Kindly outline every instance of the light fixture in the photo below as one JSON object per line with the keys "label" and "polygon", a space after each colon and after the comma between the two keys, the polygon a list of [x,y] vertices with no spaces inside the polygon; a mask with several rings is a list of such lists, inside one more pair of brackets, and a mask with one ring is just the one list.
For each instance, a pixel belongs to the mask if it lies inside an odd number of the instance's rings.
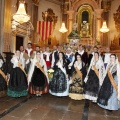
{"label": "light fixture", "polygon": [[100,28],[100,32],[107,33],[105,32],[109,32],[109,29],[107,28],[106,21],[104,21],[101,29]]}
{"label": "light fixture", "polygon": [[62,23],[62,25],[60,29],[58,30],[63,33],[64,33],[68,31],[65,26],[65,23]]}
{"label": "light fixture", "polygon": [[19,5],[17,12],[13,15],[13,19],[18,22],[21,23],[28,22],[30,20],[30,16],[26,14],[25,5],[25,4],[24,0],[20,1],[22,0],[18,1],[20,2]]}

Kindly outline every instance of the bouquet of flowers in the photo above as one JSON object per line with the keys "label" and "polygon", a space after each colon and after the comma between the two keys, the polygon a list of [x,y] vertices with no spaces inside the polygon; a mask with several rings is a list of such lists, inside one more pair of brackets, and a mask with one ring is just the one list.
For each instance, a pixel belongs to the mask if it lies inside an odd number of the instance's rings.
{"label": "bouquet of flowers", "polygon": [[49,69],[48,72],[48,77],[50,81],[52,80],[54,71],[53,69]]}

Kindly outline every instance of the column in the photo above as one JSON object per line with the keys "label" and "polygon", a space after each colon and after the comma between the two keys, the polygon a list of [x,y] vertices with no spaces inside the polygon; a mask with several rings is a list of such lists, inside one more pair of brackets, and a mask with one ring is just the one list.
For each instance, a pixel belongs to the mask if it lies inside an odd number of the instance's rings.
{"label": "column", "polygon": [[102,25],[101,24],[101,15],[103,11],[103,9],[95,9],[96,23],[96,41],[100,42],[101,40],[101,36],[100,29]]}
{"label": "column", "polygon": [[33,37],[32,43],[37,43],[38,41],[37,37],[38,38],[37,30],[37,26],[38,14],[38,6],[37,6],[33,4],[33,17],[34,15],[33,20],[33,24],[34,28]]}
{"label": "column", "polygon": [[72,10],[71,11],[67,11],[68,17],[69,15],[68,22],[68,34],[72,31],[72,27],[74,19],[73,18],[73,14],[76,12]]}
{"label": "column", "polygon": [[4,47],[3,40],[3,31],[4,17],[4,0],[0,0],[0,9],[1,7],[0,16],[0,53],[4,52],[3,51],[3,45]]}
{"label": "column", "polygon": [[16,50],[16,34],[13,35],[12,33],[10,45],[11,49],[11,53],[12,51],[14,53]]}
{"label": "column", "polygon": [[3,37],[4,42],[4,46],[3,51],[5,52],[9,52],[10,50],[11,35],[11,18],[12,14],[11,13],[12,9],[11,5],[12,6],[11,0],[5,0],[4,9],[4,39]]}

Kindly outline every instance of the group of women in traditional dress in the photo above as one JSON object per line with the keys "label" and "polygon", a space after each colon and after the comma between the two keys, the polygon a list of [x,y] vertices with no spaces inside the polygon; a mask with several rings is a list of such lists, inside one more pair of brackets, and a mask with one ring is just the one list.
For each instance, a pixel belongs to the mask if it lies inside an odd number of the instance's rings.
{"label": "group of women in traditional dress", "polygon": [[[118,61],[117,57],[114,53],[109,55],[109,59],[110,59],[108,63],[104,65],[104,62],[99,52],[95,51],[92,54],[92,59],[89,61],[90,63],[87,69],[87,63],[89,62],[83,62],[90,59],[88,55],[86,59],[85,56],[88,54],[81,48],[79,48],[83,51],[80,51],[76,52],[76,54],[71,51],[71,48],[67,48],[66,53],[57,50],[52,53],[51,53],[54,58],[54,65],[52,62],[52,68],[54,71],[51,81],[49,81],[48,75],[48,71],[47,67],[46,62],[43,56],[44,53],[40,52],[39,50],[35,52],[35,54],[33,58],[28,57],[30,65],[28,74],[25,70],[26,62],[26,60],[20,55],[20,51],[17,51],[11,60],[13,67],[10,73],[10,75],[7,75],[8,81],[8,83],[6,81],[6,74],[4,66],[4,60],[1,56],[0,59],[0,94],[6,90],[7,87],[7,95],[12,97],[16,97],[27,96],[28,92],[31,94],[35,94],[36,96],[40,96],[45,93],[49,93],[48,92],[52,95],[61,97],[64,96],[68,96],[72,99],[77,100],[87,99],[98,104],[101,107],[110,110],[118,110],[120,107],[120,65]],[[27,62],[28,64],[28,59]]]}

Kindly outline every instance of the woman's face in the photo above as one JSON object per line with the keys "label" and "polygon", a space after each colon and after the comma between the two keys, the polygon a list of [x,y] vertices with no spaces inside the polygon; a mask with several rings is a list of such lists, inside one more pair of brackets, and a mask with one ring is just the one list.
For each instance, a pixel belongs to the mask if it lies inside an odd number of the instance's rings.
{"label": "woman's face", "polygon": [[63,57],[62,53],[59,53],[59,59],[62,59]]}
{"label": "woman's face", "polygon": [[37,53],[36,56],[37,59],[40,59],[41,55],[40,57],[40,53]]}
{"label": "woman's face", "polygon": [[99,58],[99,56],[96,52],[94,55],[95,60],[98,60]]}
{"label": "woman's face", "polygon": [[78,54],[77,57],[77,61],[81,61],[81,58]]}
{"label": "woman's face", "polygon": [[16,56],[20,56],[20,51],[16,51]]}
{"label": "woman's face", "polygon": [[111,55],[110,58],[110,62],[115,62],[116,59],[114,55]]}

